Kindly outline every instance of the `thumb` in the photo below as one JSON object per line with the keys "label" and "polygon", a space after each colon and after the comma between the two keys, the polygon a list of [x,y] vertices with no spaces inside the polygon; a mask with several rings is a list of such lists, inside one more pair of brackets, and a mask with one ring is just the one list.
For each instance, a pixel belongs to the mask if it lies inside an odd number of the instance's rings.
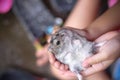
{"label": "thumb", "polygon": [[52,65],[55,61],[55,56],[51,53],[48,52],[49,61]]}

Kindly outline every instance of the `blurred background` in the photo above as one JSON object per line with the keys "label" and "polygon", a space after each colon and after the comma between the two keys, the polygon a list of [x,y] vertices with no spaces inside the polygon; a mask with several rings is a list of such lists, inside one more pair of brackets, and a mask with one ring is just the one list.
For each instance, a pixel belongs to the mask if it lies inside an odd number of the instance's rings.
{"label": "blurred background", "polygon": [[[76,2],[76,0],[0,0],[0,80],[23,80],[56,80],[56,79],[51,73],[49,68],[49,64],[47,60],[43,64],[39,66],[36,63],[36,59],[35,55],[37,51],[39,51],[46,45],[47,41],[47,39],[55,26],[62,26],[62,25],[64,21],[67,17]],[[20,78],[20,77],[24,77],[21,79]]]}

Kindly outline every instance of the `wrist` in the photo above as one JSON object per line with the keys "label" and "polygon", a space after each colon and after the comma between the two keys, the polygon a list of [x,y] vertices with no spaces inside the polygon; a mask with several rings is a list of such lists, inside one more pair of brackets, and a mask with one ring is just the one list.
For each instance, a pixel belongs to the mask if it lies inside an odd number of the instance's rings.
{"label": "wrist", "polygon": [[102,30],[97,28],[98,27],[94,27],[93,25],[88,27],[87,26],[86,30],[90,40],[95,40],[96,39],[103,34],[104,34],[104,30],[103,32]]}
{"label": "wrist", "polygon": [[97,37],[97,32],[92,29],[88,27],[88,28],[85,29],[87,37],[89,40],[95,40]]}

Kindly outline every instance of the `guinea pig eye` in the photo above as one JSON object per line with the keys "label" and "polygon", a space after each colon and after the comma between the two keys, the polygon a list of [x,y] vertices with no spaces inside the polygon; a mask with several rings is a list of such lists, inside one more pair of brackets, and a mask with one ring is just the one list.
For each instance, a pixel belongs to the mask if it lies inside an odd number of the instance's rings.
{"label": "guinea pig eye", "polygon": [[60,41],[58,41],[57,40],[56,45],[60,45]]}

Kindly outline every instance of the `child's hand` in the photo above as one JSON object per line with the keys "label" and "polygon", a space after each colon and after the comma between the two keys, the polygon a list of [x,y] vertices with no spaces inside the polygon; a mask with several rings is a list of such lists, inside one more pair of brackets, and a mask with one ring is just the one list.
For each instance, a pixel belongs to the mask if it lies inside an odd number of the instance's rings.
{"label": "child's hand", "polygon": [[36,66],[42,66],[46,64],[47,64],[48,60],[48,56],[47,51],[48,46],[47,45],[45,46],[41,49],[38,49],[35,54],[37,58],[36,64],[38,65]]}
{"label": "child's hand", "polygon": [[[109,32],[103,35],[96,40],[96,42],[101,42],[107,40],[109,41],[105,44],[105,45],[100,48],[99,53],[98,53],[90,58],[84,61],[86,62],[82,63],[85,65],[83,66],[91,65],[93,66],[87,69],[83,72],[81,73],[85,76],[88,76],[97,72],[101,71],[105,69],[117,59],[120,55],[119,52],[120,54],[119,48],[120,50],[120,34],[116,31],[112,31],[114,32]],[[52,65],[59,70],[62,75],[71,76],[75,76],[74,73],[73,74],[70,70],[69,72],[68,66],[63,64],[56,60],[53,54],[49,53],[49,60]]]}
{"label": "child's hand", "polygon": [[63,64],[56,60],[54,55],[51,53],[49,53],[49,60],[53,69],[54,67],[56,70],[59,74],[59,75],[63,75],[67,77],[71,77],[69,76],[75,77],[75,74],[73,72],[69,71],[69,69],[67,65]]}
{"label": "child's hand", "polygon": [[109,32],[100,37],[95,41],[98,42],[102,42],[100,41],[108,40],[107,44],[106,42],[104,46],[100,47],[100,48],[97,54],[96,54],[89,58],[84,61],[83,66],[87,67],[88,65],[92,65],[92,66],[81,73],[85,76],[87,76],[93,74],[97,72],[99,72],[103,70],[104,70],[109,66],[119,57],[120,57],[120,33],[119,33],[116,31],[111,31],[113,32]]}

